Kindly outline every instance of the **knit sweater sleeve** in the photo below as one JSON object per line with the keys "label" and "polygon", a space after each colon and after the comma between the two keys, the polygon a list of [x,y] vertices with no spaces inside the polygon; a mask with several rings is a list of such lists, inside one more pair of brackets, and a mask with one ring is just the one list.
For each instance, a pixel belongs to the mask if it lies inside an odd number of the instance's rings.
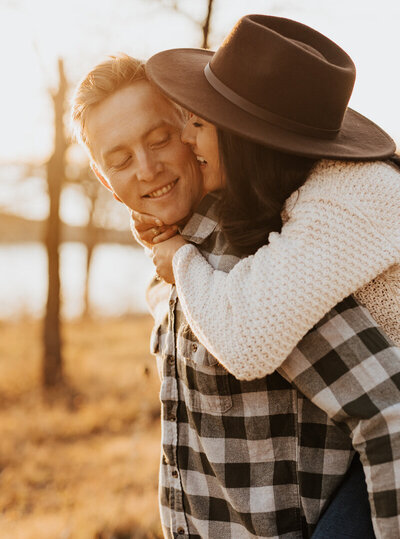
{"label": "knit sweater sleeve", "polygon": [[[300,195],[280,233],[270,233],[268,245],[258,250],[256,254],[242,260],[228,273],[214,270],[193,245],[185,245],[175,254],[173,262],[176,285],[184,313],[192,329],[202,343],[220,362],[226,369],[239,379],[248,380],[261,377],[274,371],[285,359],[306,333],[333,307],[344,298],[366,284],[399,260],[400,186],[383,181],[383,189],[375,184],[374,198],[362,197],[352,186],[342,186],[336,181],[331,185],[329,181],[323,188],[310,184]],[[388,201],[388,187],[395,190]],[[372,190],[364,182],[364,190]]]}

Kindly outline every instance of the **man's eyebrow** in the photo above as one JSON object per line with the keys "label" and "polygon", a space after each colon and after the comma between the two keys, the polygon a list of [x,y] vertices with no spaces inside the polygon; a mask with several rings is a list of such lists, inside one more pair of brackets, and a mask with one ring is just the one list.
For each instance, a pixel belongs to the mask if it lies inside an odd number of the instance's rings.
{"label": "man's eyebrow", "polygon": [[107,158],[110,155],[114,153],[124,149],[124,146],[122,145],[117,145],[108,150],[103,154],[103,158]]}
{"label": "man's eyebrow", "polygon": [[142,138],[144,139],[150,135],[150,134],[158,129],[162,128],[169,127],[171,124],[164,120],[160,120],[158,123],[154,124],[143,134]]}

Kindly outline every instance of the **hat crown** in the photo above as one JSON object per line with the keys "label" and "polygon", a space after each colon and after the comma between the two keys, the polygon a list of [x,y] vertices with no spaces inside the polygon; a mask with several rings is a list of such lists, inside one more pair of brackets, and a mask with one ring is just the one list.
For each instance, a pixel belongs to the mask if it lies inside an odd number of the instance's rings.
{"label": "hat crown", "polygon": [[[221,83],[220,90],[224,87],[246,102],[259,108],[259,115],[270,114],[269,121],[282,122],[286,128],[299,131],[317,129],[319,136],[334,137],[340,128],[355,81],[355,66],[351,59],[340,47],[323,35],[307,26],[289,19],[260,15],[248,15],[240,19],[211,59],[209,66],[215,78]],[[254,108],[253,113],[258,115]]]}
{"label": "hat crown", "polygon": [[299,22],[283,18],[263,15],[247,15],[240,20],[216,52],[203,49],[173,49],[157,53],[146,62],[146,72],[150,80],[171,99],[223,130],[279,151],[315,158],[353,159],[357,160],[387,158],[395,152],[395,142],[379,126],[347,106],[355,80],[355,67],[351,59],[339,46],[315,30]]}

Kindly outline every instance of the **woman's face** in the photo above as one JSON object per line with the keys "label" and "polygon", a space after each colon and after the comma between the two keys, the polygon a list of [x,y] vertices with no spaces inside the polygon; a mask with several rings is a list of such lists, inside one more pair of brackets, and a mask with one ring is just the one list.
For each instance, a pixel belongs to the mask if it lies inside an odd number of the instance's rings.
{"label": "woman's face", "polygon": [[217,132],[215,126],[196,115],[191,114],[182,132],[182,141],[190,145],[198,160],[203,177],[203,185],[206,192],[214,191],[222,188],[225,184],[223,171],[219,160]]}

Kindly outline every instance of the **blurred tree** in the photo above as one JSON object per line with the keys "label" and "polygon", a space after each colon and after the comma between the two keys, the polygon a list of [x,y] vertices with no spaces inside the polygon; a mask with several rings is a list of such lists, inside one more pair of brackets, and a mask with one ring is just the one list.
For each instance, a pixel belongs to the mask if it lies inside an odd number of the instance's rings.
{"label": "blurred tree", "polygon": [[84,190],[85,190],[89,207],[89,216],[86,228],[86,247],[87,251],[85,279],[84,296],[84,305],[83,316],[88,317],[90,314],[89,290],[90,274],[91,266],[94,248],[97,242],[97,230],[94,222],[94,218],[96,206],[96,202],[99,198],[100,194],[100,187],[98,183],[95,179],[90,177],[90,170],[88,170],[87,179],[84,183]]}
{"label": "blurred tree", "polygon": [[44,352],[42,368],[42,381],[45,388],[50,388],[63,382],[62,353],[60,326],[60,286],[59,263],[60,225],[59,211],[61,190],[64,177],[65,155],[67,148],[67,141],[65,136],[63,118],[67,85],[62,59],[58,59],[58,66],[59,82],[57,91],[51,93],[54,112],[54,150],[46,166],[49,201],[50,206],[46,232],[45,242],[48,258],[48,293],[46,310],[44,322]]}
{"label": "blurred tree", "polygon": [[209,47],[209,39],[208,41],[210,30],[210,20],[211,22],[213,4],[214,0],[208,0],[208,4],[206,16],[202,24],[203,39],[202,48],[208,49]]}
{"label": "blurred tree", "polygon": [[85,244],[87,249],[84,294],[84,305],[82,314],[85,318],[90,315],[89,286],[91,264],[94,248],[99,239],[98,234],[98,228],[95,222],[95,213],[98,202],[101,197],[101,187],[90,168],[89,163],[86,163],[82,166],[68,166],[66,170],[66,180],[70,183],[76,186],[85,198],[88,214],[87,222],[85,228],[85,234],[82,240]]}
{"label": "blurred tree", "polygon": [[193,17],[191,13],[187,12],[182,6],[183,2],[182,3],[177,0],[158,0],[163,6],[173,10],[183,15],[196,25],[200,26],[202,33],[203,39],[200,47],[208,49],[209,47],[209,38],[214,0],[206,0],[205,4],[207,5],[205,17],[200,21]]}

